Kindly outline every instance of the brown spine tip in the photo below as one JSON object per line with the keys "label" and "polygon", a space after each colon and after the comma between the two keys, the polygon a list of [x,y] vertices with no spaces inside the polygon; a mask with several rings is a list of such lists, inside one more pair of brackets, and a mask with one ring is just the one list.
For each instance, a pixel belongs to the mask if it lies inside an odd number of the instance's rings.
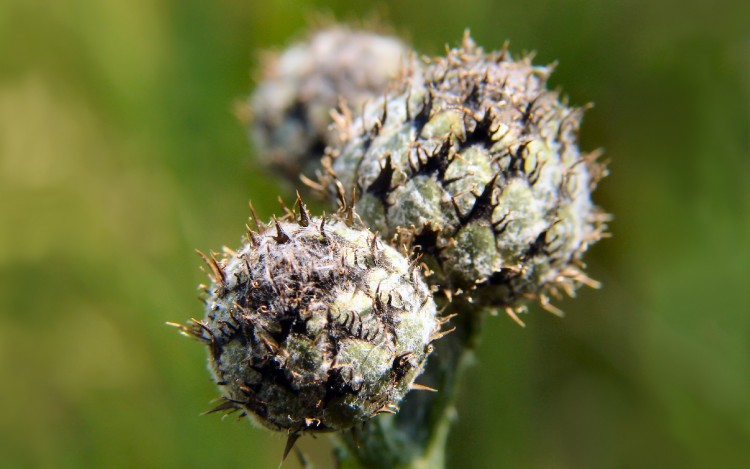
{"label": "brown spine tip", "polygon": [[498,56],[496,61],[498,64],[503,62],[504,61],[508,58],[508,53],[510,44],[510,40],[505,40],[503,44],[502,48]]}
{"label": "brown spine tip", "polygon": [[416,383],[412,383],[410,387],[410,390],[422,391],[437,392],[438,392],[438,390],[427,386]]}
{"label": "brown spine tip", "polygon": [[336,180],[335,183],[337,194],[336,194],[339,205],[339,212],[346,212],[348,206],[347,202],[346,191],[342,183],[338,180]]}
{"label": "brown spine tip", "polygon": [[309,214],[303,201],[298,191],[297,194],[297,203],[300,210],[300,214],[298,224],[303,227],[308,227],[310,221]]}
{"label": "brown spine tip", "polygon": [[196,338],[200,338],[200,334],[196,334],[196,332],[191,328],[185,325],[177,323],[169,322],[164,323],[169,326],[178,328],[181,334],[188,337]]}
{"label": "brown spine tip", "polygon": [[317,182],[302,174],[300,174],[299,178],[302,183],[317,193],[326,194],[326,187],[323,185]]}
{"label": "brown spine tip", "polygon": [[526,327],[525,323],[519,318],[514,308],[513,308],[509,306],[504,309],[504,310],[508,316],[512,319],[520,326],[524,328]]}
{"label": "brown spine tip", "polygon": [[354,225],[355,219],[354,201],[356,201],[357,193],[356,187],[353,187],[351,194],[351,204],[346,208],[345,213],[345,223],[350,227]]}
{"label": "brown spine tip", "polygon": [[455,212],[458,217],[462,222],[463,224],[466,217],[462,212],[458,204],[457,200],[457,196],[462,195],[460,192],[459,194],[453,195],[451,197],[451,202],[454,208]]}
{"label": "brown spine tip", "polygon": [[422,253],[418,253],[411,261],[408,268],[409,275],[411,276],[414,272],[418,266],[423,256],[423,254]]}
{"label": "brown spine tip", "polygon": [[246,224],[246,236],[248,241],[252,246],[256,247],[259,245],[259,241],[257,237],[255,232]]}
{"label": "brown spine tip", "polygon": [[383,97],[383,111],[381,119],[382,124],[385,125],[386,120],[388,115],[388,105],[387,107],[388,101],[388,96],[386,93]]}
{"label": "brown spine tip", "polygon": [[323,237],[326,237],[325,229],[325,225],[326,219],[325,213],[323,213],[319,229],[320,232]]}
{"label": "brown spine tip", "polygon": [[453,327],[453,328],[433,334],[430,338],[430,342],[435,341],[447,335],[456,330],[456,327]]}
{"label": "brown spine tip", "polygon": [[277,196],[277,200],[285,214],[285,218],[295,219],[294,218],[294,213],[286,204],[281,196]]}
{"label": "brown spine tip", "polygon": [[550,303],[550,298],[543,294],[539,296],[539,302],[540,306],[548,312],[556,316],[560,317],[564,317],[564,312],[560,309]]}
{"label": "brown spine tip", "polygon": [[277,231],[277,235],[273,239],[279,244],[284,244],[290,241],[291,238],[286,233],[282,228],[275,216],[274,221]]}
{"label": "brown spine tip", "polygon": [[214,278],[214,282],[222,286],[225,285],[225,274],[223,270],[216,260],[213,255],[210,257],[205,254],[200,250],[196,249],[196,251],[201,257],[210,267]]}
{"label": "brown spine tip", "polygon": [[262,232],[259,221],[259,218],[255,209],[252,203],[252,201],[249,201],[249,208],[250,208],[254,223],[256,227],[256,232]]}
{"label": "brown spine tip", "polygon": [[201,415],[207,415],[212,413],[221,412],[225,412],[228,414],[239,410],[238,404],[234,402],[229,400],[225,400],[225,401],[209,410],[202,413]]}
{"label": "brown spine tip", "polygon": [[281,463],[283,463],[286,459],[289,454],[294,447],[295,444],[301,435],[295,432],[296,433],[290,433],[288,437],[282,457]]}
{"label": "brown spine tip", "polygon": [[395,414],[397,413],[399,409],[394,405],[389,403],[385,405],[376,411],[375,413],[378,414],[384,413]]}
{"label": "brown spine tip", "polygon": [[448,322],[452,319],[457,316],[457,313],[452,313],[454,314],[447,315],[438,319],[438,323],[441,325],[442,325]]}

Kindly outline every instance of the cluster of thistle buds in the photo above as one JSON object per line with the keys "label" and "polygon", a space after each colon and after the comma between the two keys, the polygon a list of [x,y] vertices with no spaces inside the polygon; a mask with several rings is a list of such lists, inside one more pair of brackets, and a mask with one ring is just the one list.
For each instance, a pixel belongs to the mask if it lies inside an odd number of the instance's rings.
{"label": "cluster of thistle buds", "polygon": [[221,391],[222,401],[213,411],[238,411],[268,428],[290,433],[287,453],[300,434],[354,429],[380,413],[395,413],[406,393],[413,389],[432,390],[416,383],[436,340],[449,331],[435,303],[466,315],[505,310],[516,322],[528,303],[536,303],[554,314],[562,314],[550,301],[564,292],[572,296],[579,285],[598,285],[584,273],[583,255],[589,245],[603,237],[607,216],[592,203],[590,196],[606,169],[597,160],[598,152],[582,153],[578,146],[578,131],[584,109],[571,106],[546,84],[553,67],[533,65],[530,57],[514,59],[505,47],[497,52],[484,52],[466,33],[460,46],[440,57],[419,59],[402,40],[379,33],[336,26],[317,31],[267,62],[262,80],[250,100],[250,134],[262,161],[294,181],[302,181],[340,210],[330,217],[311,216],[300,198],[283,217],[263,225],[256,220],[239,250],[225,249],[223,256],[205,255],[212,283],[203,287],[206,317],[180,329],[208,346],[210,371]]}

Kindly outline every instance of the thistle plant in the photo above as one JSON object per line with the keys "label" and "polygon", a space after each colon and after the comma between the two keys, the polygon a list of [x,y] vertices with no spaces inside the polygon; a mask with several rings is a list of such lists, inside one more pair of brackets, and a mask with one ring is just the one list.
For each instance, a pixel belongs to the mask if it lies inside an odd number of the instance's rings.
{"label": "thistle plant", "polygon": [[533,66],[529,57],[515,61],[507,50],[485,54],[466,33],[461,47],[449,51],[446,57],[434,58],[424,72],[424,80],[408,77],[402,93],[369,102],[363,114],[354,119],[337,119],[337,132],[344,137],[340,144],[328,148],[328,174],[322,181],[334,198],[340,191],[357,193],[356,209],[366,224],[398,245],[404,244],[421,253],[434,274],[430,282],[454,293],[464,293],[464,299],[477,307],[502,308],[515,318],[529,300],[537,301],[551,312],[560,313],[549,301],[549,295],[562,291],[571,294],[581,284],[597,285],[583,273],[582,255],[590,244],[601,238],[606,216],[591,203],[590,193],[605,170],[596,160],[598,153],[581,154],[576,137],[584,109],[569,107],[557,92],[548,90],[545,84],[552,67]]}
{"label": "thistle plant", "polygon": [[[518,314],[534,301],[552,313],[561,314],[549,297],[573,293],[581,285],[599,285],[585,274],[582,257],[588,246],[602,237],[607,216],[591,202],[591,193],[606,170],[593,153],[579,151],[578,132],[584,109],[572,107],[546,84],[553,67],[533,65],[530,56],[515,60],[507,50],[486,53],[466,34],[460,47],[419,63],[399,39],[338,27],[318,32],[282,53],[252,96],[253,134],[262,156],[269,164],[325,193],[339,210],[332,218],[311,216],[298,196],[299,213],[289,210],[283,218],[249,230],[242,246],[219,257],[203,255],[211,275],[210,285],[202,287],[206,307],[204,318],[178,328],[208,346],[210,370],[221,392],[221,402],[212,411],[240,412],[267,428],[289,435],[284,458],[301,434],[337,433],[336,454],[341,468],[443,468],[446,442],[455,413],[456,389],[490,311],[504,310],[521,324]],[[412,389],[438,392],[408,393]],[[308,179],[316,172],[318,183]]]}
{"label": "thistle plant", "polygon": [[193,320],[192,326],[180,326],[182,331],[208,345],[209,367],[222,395],[222,401],[213,411],[242,411],[268,429],[288,431],[291,445],[300,434],[348,430],[379,414],[397,412],[400,401],[411,388],[422,389],[415,381],[432,349],[431,342],[441,336],[435,303],[416,265],[366,229],[335,217],[330,219],[310,217],[300,200],[300,216],[295,220],[278,220],[248,232],[246,241],[238,251],[227,250],[221,259],[203,255],[211,271],[211,285],[203,287],[206,310],[204,320]]}
{"label": "thistle plant", "polygon": [[251,139],[261,160],[295,184],[299,182],[300,175],[313,178],[321,166],[320,162],[326,146],[335,142],[336,134],[327,129],[332,121],[331,112],[342,100],[353,109],[360,109],[366,102],[382,95],[399,82],[396,78],[403,73],[415,73],[414,68],[420,66],[407,45],[398,38],[374,32],[353,29],[342,24],[310,32],[307,40],[290,46],[279,54],[270,54],[266,57],[262,79],[249,101]]}

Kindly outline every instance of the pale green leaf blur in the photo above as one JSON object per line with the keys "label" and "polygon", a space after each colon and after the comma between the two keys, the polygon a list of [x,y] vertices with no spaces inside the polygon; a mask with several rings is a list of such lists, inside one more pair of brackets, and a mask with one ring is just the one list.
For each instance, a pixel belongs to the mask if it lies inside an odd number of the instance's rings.
{"label": "pale green leaf blur", "polygon": [[[552,78],[576,104],[597,103],[585,118],[581,141],[585,149],[605,147],[611,171],[594,198],[615,216],[611,238],[596,245],[587,256],[592,276],[604,282],[601,290],[582,290],[576,299],[561,302],[565,320],[532,308],[524,330],[505,317],[492,318],[460,400],[458,423],[450,441],[449,468],[668,468],[750,467],[750,437],[750,9],[745,1],[513,1],[447,0],[388,1],[375,8],[348,1],[265,0],[134,0],[0,1],[0,467],[154,467],[277,467],[285,439],[231,418],[199,415],[217,395],[204,366],[205,350],[163,323],[202,316],[195,286],[206,278],[194,249],[210,250],[239,244],[251,197],[264,218],[279,212],[276,195],[292,200],[292,192],[259,167],[232,109],[251,89],[259,49],[287,44],[319,12],[334,12],[339,18],[367,18],[379,10],[424,53],[441,53],[445,43],[456,44],[467,26],[484,47],[497,48],[510,38],[512,51],[537,50],[537,63],[560,62]],[[303,450],[328,467],[326,437],[302,442]]]}

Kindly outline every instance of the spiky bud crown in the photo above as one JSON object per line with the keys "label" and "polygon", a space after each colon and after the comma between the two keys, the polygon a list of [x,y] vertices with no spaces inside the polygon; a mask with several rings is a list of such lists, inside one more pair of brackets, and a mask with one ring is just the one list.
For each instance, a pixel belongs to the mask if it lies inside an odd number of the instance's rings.
{"label": "spiky bud crown", "polygon": [[551,310],[547,295],[561,289],[571,294],[579,283],[591,283],[582,270],[581,256],[589,244],[599,239],[605,218],[591,202],[590,193],[605,170],[595,161],[596,154],[580,154],[576,137],[583,109],[570,107],[545,86],[551,67],[532,66],[530,59],[513,60],[507,51],[487,54],[466,35],[461,48],[448,51],[447,57],[436,59],[426,68],[424,81],[414,79],[406,92],[368,104],[363,115],[355,120],[338,119],[337,131],[347,137],[343,143],[329,149],[328,174],[322,181],[333,193],[356,191],[359,196],[355,207],[366,224],[382,234],[421,251],[436,274],[428,280],[447,289],[469,291],[469,298],[487,306],[507,308],[511,315],[524,299],[535,299]]}
{"label": "spiky bud crown", "polygon": [[224,401],[216,410],[240,410],[253,416],[263,425],[274,430],[287,430],[291,434],[332,431],[350,428],[382,412],[394,412],[420,372],[432,347],[430,343],[439,335],[435,304],[418,268],[394,249],[385,245],[371,232],[336,219],[310,218],[302,207],[299,221],[278,221],[249,234],[249,240],[236,252],[227,253],[221,260],[206,258],[212,271],[212,285],[205,290],[207,307],[204,320],[182,330],[208,344],[210,369],[220,387]]}
{"label": "spiky bud crown", "polygon": [[397,38],[366,31],[351,29],[340,25],[314,32],[307,41],[295,44],[267,63],[264,77],[249,100],[252,115],[251,136],[258,149],[259,156],[294,182],[298,181],[300,173],[313,177],[320,164],[325,147],[333,142],[336,136],[328,131],[331,110],[337,107],[342,98],[351,109],[359,110],[366,101],[383,95],[402,69],[415,67],[417,62],[411,59],[410,49]]}

